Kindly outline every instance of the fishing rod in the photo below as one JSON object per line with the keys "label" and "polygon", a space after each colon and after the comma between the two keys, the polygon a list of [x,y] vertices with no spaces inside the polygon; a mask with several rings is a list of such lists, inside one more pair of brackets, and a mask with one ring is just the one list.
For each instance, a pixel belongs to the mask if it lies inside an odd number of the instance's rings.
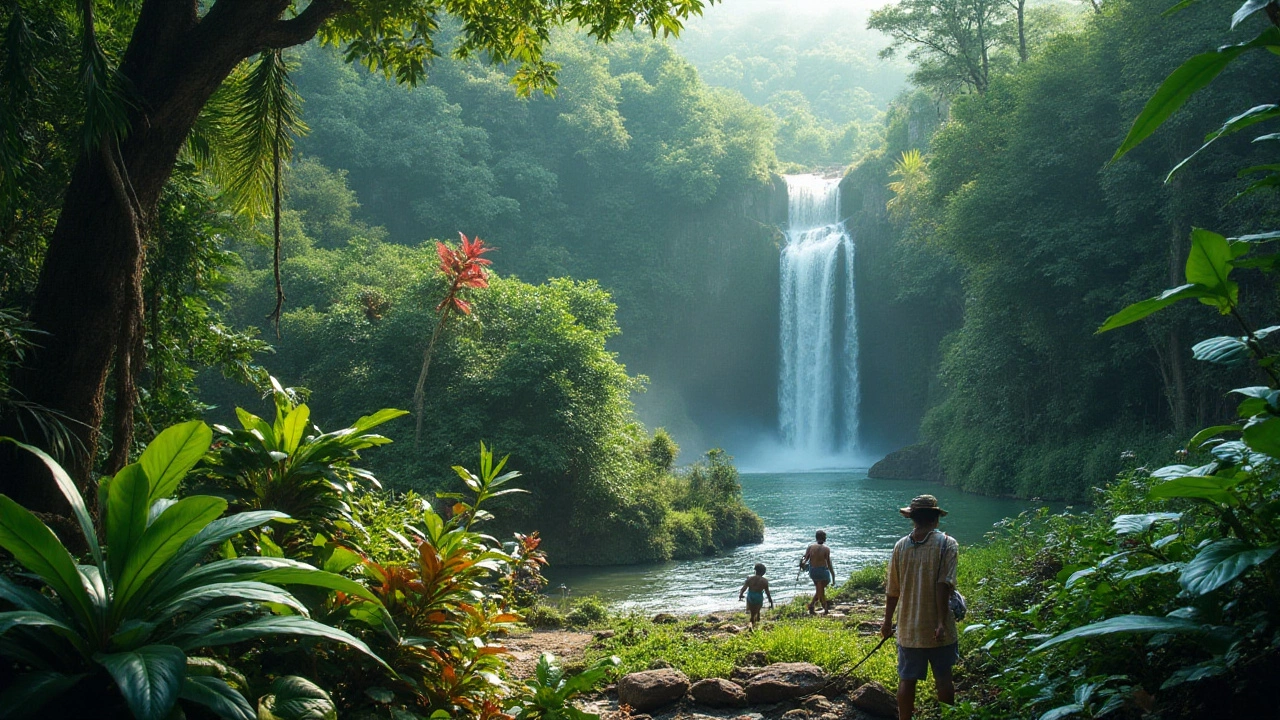
{"label": "fishing rod", "polygon": [[892,637],[896,634],[896,623],[888,636],[884,636],[876,646],[864,657],[860,661],[849,668],[833,675],[821,689],[804,697],[806,698],[821,694],[841,680],[848,679],[852,674],[856,670],[865,663]]}

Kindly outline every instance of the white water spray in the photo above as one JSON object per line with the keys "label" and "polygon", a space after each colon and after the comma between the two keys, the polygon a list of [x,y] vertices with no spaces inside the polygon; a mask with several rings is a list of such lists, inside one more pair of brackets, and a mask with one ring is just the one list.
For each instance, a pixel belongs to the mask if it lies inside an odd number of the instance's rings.
{"label": "white water spray", "polygon": [[858,343],[854,277],[854,242],[839,217],[839,180],[810,175],[787,176],[789,206],[787,240],[781,256],[781,355],[779,389],[779,425],[783,443],[812,462],[828,462],[835,457],[852,457],[857,454],[859,414]]}

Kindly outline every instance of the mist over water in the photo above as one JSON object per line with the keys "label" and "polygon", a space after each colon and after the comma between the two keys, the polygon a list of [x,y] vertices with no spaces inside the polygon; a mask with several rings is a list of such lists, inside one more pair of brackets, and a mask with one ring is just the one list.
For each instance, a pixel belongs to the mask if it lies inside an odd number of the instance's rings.
{"label": "mist over water", "polygon": [[752,468],[797,470],[850,467],[859,464],[859,419],[858,337],[854,285],[855,245],[839,216],[839,179],[808,175],[787,176],[788,210],[787,242],[781,253],[780,359],[778,428],[782,446],[775,453],[748,453],[744,458],[751,466],[768,457],[769,467]]}

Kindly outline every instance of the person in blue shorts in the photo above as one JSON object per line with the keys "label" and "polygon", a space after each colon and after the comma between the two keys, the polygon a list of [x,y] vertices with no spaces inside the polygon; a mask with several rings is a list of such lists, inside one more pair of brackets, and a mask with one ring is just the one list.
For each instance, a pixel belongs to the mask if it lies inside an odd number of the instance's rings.
{"label": "person in blue shorts", "polygon": [[750,622],[753,628],[758,625],[761,611],[766,596],[772,609],[775,605],[770,593],[768,580],[764,578],[767,567],[763,564],[755,564],[754,569],[754,575],[748,577],[740,588],[739,601],[743,600],[745,595],[746,604],[750,617]]}
{"label": "person in blue shorts", "polygon": [[897,696],[900,720],[910,720],[913,716],[917,682],[926,679],[931,667],[939,701],[944,704],[954,704],[955,694],[953,667],[958,659],[958,636],[955,618],[949,603],[949,597],[956,584],[958,553],[957,541],[938,530],[939,518],[947,514],[933,495],[920,495],[899,512],[913,523],[913,531],[898,541],[893,549],[887,570],[885,615],[880,634],[886,639],[894,633],[894,612],[901,609],[897,627],[899,682]]}
{"label": "person in blue shorts", "polygon": [[825,596],[825,589],[834,582],[834,568],[831,560],[830,549],[825,545],[826,537],[825,531],[819,529],[815,534],[815,543],[809,545],[801,562],[802,567],[808,566],[808,573],[815,586],[815,596],[807,606],[809,614],[815,614],[815,605],[822,608],[824,615],[829,612],[830,603]]}

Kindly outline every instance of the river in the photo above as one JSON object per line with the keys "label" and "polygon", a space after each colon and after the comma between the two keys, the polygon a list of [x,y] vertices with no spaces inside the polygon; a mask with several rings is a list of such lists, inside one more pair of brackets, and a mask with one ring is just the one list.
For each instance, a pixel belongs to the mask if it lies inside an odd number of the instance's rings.
{"label": "river", "polygon": [[548,568],[548,593],[558,598],[560,584],[567,586],[571,598],[595,594],[617,609],[642,611],[703,612],[735,608],[738,588],[757,562],[766,563],[774,599],[780,604],[799,593],[811,594],[813,588],[806,576],[796,581],[798,559],[818,528],[827,531],[838,583],[843,582],[852,570],[887,558],[895,542],[910,530],[910,523],[896,512],[918,493],[933,493],[948,512],[940,528],[955,537],[963,546],[980,542],[995,522],[1033,506],[1031,502],[975,495],[939,485],[867,478],[864,470],[824,472],[742,474],[741,479],[744,502],[763,518],[766,527],[764,543],[740,547],[721,556],[652,564],[624,566]]}

